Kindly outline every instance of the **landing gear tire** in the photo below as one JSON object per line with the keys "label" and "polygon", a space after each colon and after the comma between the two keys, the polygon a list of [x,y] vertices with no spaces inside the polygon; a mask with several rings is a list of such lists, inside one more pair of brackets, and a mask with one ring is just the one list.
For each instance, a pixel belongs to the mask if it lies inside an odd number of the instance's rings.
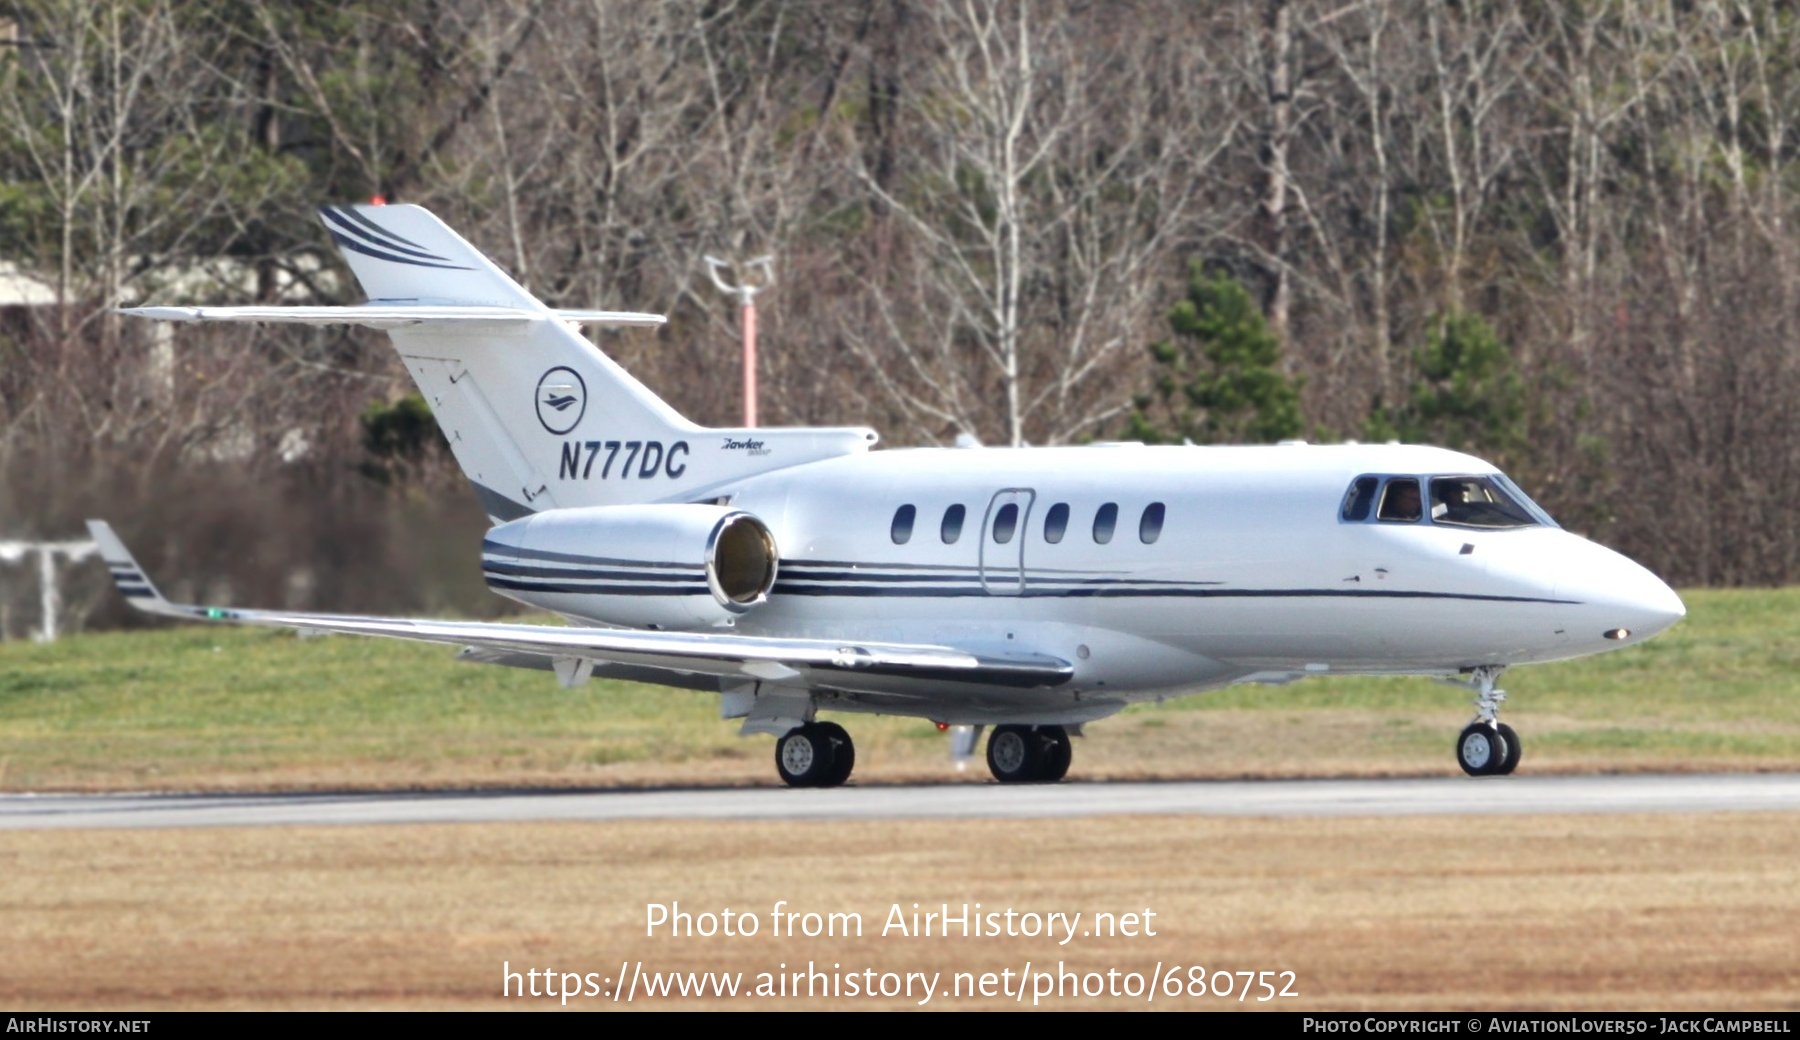
{"label": "landing gear tire", "polygon": [[987,760],[990,771],[996,780],[1002,783],[1023,783],[1033,781],[1038,775],[1041,756],[1041,742],[1035,739],[1029,727],[1014,725],[1003,725],[995,728],[988,742]]}
{"label": "landing gear tire", "polygon": [[1065,777],[1072,761],[1072,744],[1066,730],[1061,726],[1040,727],[1037,732],[1045,741],[1039,766],[1038,782],[1053,783],[1060,781]]}
{"label": "landing gear tire", "polygon": [[782,780],[791,787],[832,787],[845,783],[854,765],[854,746],[847,732],[835,723],[807,723],[795,728],[776,740],[775,761]]}
{"label": "landing gear tire", "polygon": [[850,736],[842,726],[832,722],[815,723],[832,749],[832,768],[817,786],[832,787],[843,785],[850,776],[855,764],[855,748]]}
{"label": "landing gear tire", "polygon": [[1496,775],[1511,775],[1519,764],[1522,752],[1520,740],[1515,730],[1505,723],[1498,723],[1496,727],[1499,734],[1505,743],[1507,750]]}
{"label": "landing gear tire", "polygon": [[1508,744],[1498,726],[1478,721],[1466,727],[1457,738],[1457,756],[1459,764],[1465,773],[1471,776],[1495,775],[1502,772],[1509,753]]}
{"label": "landing gear tire", "polygon": [[997,781],[1005,783],[1057,782],[1066,775],[1072,760],[1072,747],[1066,730],[1059,726],[1031,727],[1019,725],[1004,725],[995,728],[988,742],[987,758],[990,771]]}

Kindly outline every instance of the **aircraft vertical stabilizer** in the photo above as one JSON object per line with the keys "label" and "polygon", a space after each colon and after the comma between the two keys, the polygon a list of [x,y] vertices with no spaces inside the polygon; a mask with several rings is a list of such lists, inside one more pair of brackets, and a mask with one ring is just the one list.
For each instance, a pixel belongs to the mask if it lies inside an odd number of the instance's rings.
{"label": "aircraft vertical stabilizer", "polygon": [[551,508],[705,500],[745,476],[867,450],[877,438],[865,428],[711,429],[691,423],[582,336],[579,325],[640,326],[663,324],[660,314],[550,309],[430,212],[412,205],[324,206],[319,214],[369,298],[368,304],[342,307],[142,307],[126,312],[163,320],[357,324],[386,330],[492,519],[500,523]]}

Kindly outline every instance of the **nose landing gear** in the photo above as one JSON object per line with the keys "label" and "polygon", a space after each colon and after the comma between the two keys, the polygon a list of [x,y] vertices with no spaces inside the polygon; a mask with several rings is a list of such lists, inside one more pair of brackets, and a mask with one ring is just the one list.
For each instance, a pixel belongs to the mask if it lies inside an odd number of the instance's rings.
{"label": "nose landing gear", "polygon": [[1458,764],[1470,776],[1509,775],[1515,770],[1521,758],[1521,742],[1514,728],[1497,720],[1498,712],[1507,695],[1495,685],[1503,668],[1487,666],[1474,669],[1469,681],[1455,684],[1474,690],[1477,716],[1458,736],[1456,747]]}

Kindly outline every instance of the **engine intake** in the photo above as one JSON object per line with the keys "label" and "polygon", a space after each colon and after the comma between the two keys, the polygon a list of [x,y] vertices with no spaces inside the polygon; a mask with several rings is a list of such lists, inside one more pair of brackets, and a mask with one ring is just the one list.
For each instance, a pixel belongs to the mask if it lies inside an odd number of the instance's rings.
{"label": "engine intake", "polygon": [[769,527],[751,513],[714,505],[674,504],[589,507],[546,511],[492,528],[484,544],[483,567],[490,588],[515,600],[567,615],[625,626],[676,629],[727,625],[740,615],[766,601],[777,574],[780,555]]}
{"label": "engine intake", "polygon": [[777,574],[778,554],[771,532],[764,523],[750,513],[736,512],[725,516],[713,530],[706,553],[706,567],[710,590],[721,605],[746,610],[765,601]]}

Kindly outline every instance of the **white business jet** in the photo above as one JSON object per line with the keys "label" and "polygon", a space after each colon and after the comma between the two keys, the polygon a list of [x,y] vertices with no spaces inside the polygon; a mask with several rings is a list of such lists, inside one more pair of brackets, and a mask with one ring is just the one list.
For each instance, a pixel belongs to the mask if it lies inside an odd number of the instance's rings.
{"label": "white business jet", "polygon": [[582,337],[578,326],[660,326],[661,315],[549,309],[425,209],[398,205],[324,208],[322,216],[370,300],[354,307],[142,307],[126,312],[171,321],[346,323],[386,329],[494,524],[481,547],[486,581],[499,594],[567,618],[568,627],[299,613],[177,604],[165,600],[106,524],[90,524],[120,590],[139,609],[175,617],[413,639],[459,646],[464,660],[548,670],[570,688],[599,675],[713,692],[746,733],[773,733],[778,774],[791,786],[842,785],[855,763],[851,736],[821,712],[902,714],[950,725],[992,726],[986,761],[1001,783],[1058,781],[1070,767],[1072,734],[1138,700],[1326,674],[1419,674],[1452,680],[1475,693],[1476,716],[1455,742],[1459,764],[1470,775],[1511,773],[1520,759],[1519,736],[1498,718],[1502,669],[1635,645],[1683,617],[1684,605],[1659,578],[1622,556],[1564,530],[1493,466],[1469,455],[1414,445],[1140,446],[872,451],[877,434],[864,428],[710,429],[689,422]]}

